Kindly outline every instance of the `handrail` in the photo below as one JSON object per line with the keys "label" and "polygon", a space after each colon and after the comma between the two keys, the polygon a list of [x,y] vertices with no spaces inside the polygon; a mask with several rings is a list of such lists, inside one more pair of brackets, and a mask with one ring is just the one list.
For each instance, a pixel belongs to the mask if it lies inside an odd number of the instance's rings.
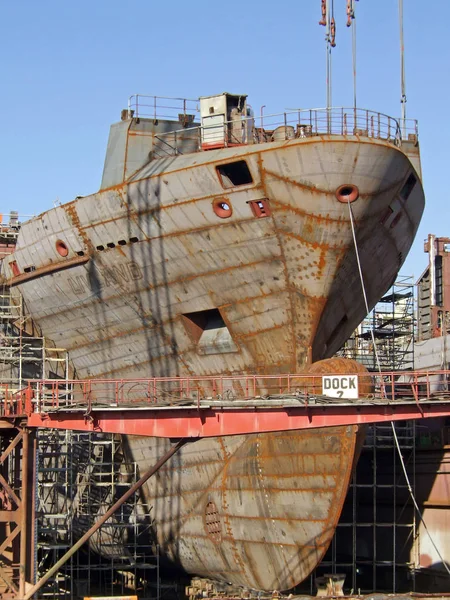
{"label": "handrail", "polygon": [[[274,141],[284,141],[296,138],[307,138],[326,135],[352,136],[383,140],[399,147],[403,141],[399,120],[384,114],[364,109],[338,107],[332,108],[298,109],[270,115],[243,117],[239,120],[240,127],[236,138],[236,121],[228,121],[218,125],[187,127],[164,133],[158,133],[158,141],[166,144],[165,153],[171,148],[173,156],[182,153],[183,145],[188,138],[198,137],[198,150],[207,149],[209,141],[222,140],[221,147],[248,144],[259,144]],[[404,136],[413,135],[416,142],[418,134],[417,120],[405,120]]]}
{"label": "handrail", "polygon": [[240,375],[185,377],[157,377],[145,379],[29,380],[25,389],[12,393],[6,384],[0,384],[0,412],[2,416],[22,415],[26,412],[47,413],[64,410],[82,409],[88,412],[95,408],[145,408],[190,406],[199,408],[206,405],[234,406],[242,402],[247,406],[271,406],[278,402],[297,403],[345,404],[372,403],[389,405],[398,402],[419,404],[439,400],[450,400],[450,370],[433,371],[366,373],[358,373],[357,393],[342,398],[330,396],[326,389],[325,376],[331,381],[342,377],[355,378],[355,374],[320,374]]}
{"label": "handrail", "polygon": [[[128,99],[128,118],[149,117],[155,119],[177,119],[181,113],[184,117],[191,114],[199,112],[198,99],[192,99],[172,97],[156,96],[141,94],[133,94]],[[170,100],[170,104],[166,102]]]}

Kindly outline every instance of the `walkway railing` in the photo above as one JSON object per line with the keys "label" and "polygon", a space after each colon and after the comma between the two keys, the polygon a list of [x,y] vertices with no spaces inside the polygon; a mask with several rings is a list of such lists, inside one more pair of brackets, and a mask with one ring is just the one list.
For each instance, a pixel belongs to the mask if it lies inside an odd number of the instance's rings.
{"label": "walkway railing", "polygon": [[156,96],[137,94],[132,94],[128,100],[128,116],[136,118],[146,118],[170,120],[181,120],[181,116],[184,117],[183,123],[192,123],[195,117],[199,112],[199,101],[195,99],[177,98]]}
{"label": "walkway railing", "polygon": [[363,109],[343,108],[322,108],[297,110],[277,114],[243,118],[239,122],[231,121],[208,127],[194,126],[159,134],[155,143],[165,156],[173,156],[184,153],[187,139],[190,143],[188,152],[192,152],[192,141],[197,139],[197,150],[204,149],[211,140],[212,147],[222,147],[252,144],[258,144],[275,141],[284,141],[297,138],[309,138],[326,135],[352,136],[383,140],[400,147],[403,137],[417,141],[418,137],[417,121],[406,120],[402,133],[398,120],[383,114]]}
{"label": "walkway railing", "polygon": [[107,380],[30,380],[26,389],[15,392],[0,384],[0,416],[8,416],[35,413],[47,413],[64,410],[91,410],[95,408],[158,408],[177,407],[196,408],[216,406],[230,406],[260,407],[323,404],[358,405],[362,403],[385,404],[412,402],[418,404],[425,402],[450,400],[450,371],[430,371],[426,372],[391,372],[363,374],[298,375],[300,374],[162,378]]}

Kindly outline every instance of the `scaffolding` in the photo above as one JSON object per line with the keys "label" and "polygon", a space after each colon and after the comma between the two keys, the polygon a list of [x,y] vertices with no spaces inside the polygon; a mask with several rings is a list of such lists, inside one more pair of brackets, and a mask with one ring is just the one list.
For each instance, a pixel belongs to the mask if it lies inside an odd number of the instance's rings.
{"label": "scaffolding", "polygon": [[[78,538],[131,486],[139,479],[137,464],[126,458],[121,437],[107,434],[41,429],[37,433],[35,500],[36,511],[34,577],[38,579],[70,549]],[[39,593],[39,597],[52,599],[73,598],[97,594],[114,595],[132,592],[142,598],[160,598],[159,549],[153,538],[150,517],[151,508],[140,495],[136,494],[93,536],[86,548],[77,552],[44,587]],[[54,347],[38,332],[25,312],[21,296],[16,290],[4,285],[0,291],[0,383],[11,392],[23,389],[27,378],[67,379],[71,370],[67,353],[64,349]],[[5,463],[2,472],[7,481],[13,481],[15,487],[20,488],[18,476],[21,453],[19,448],[14,459]],[[8,524],[5,524],[5,539],[8,535]],[[13,563],[12,553],[6,560]]]}
{"label": "scaffolding", "polygon": [[[137,463],[126,461],[120,436],[94,433],[82,433],[69,431],[39,430],[38,475],[38,513],[37,542],[39,561],[37,572],[38,579],[65,554],[78,538],[94,524],[125,491],[139,479]],[[93,537],[85,549],[77,552],[46,585],[40,596],[55,599],[102,595],[138,594],[140,598],[153,598],[159,600],[159,548],[152,538],[150,508],[139,494],[135,494]]]}
{"label": "scaffolding", "polygon": [[[338,355],[356,360],[365,366],[370,371],[383,371],[412,370],[414,366],[414,341],[415,319],[414,290],[414,280],[412,276],[401,276],[393,285],[386,295],[382,297],[375,307],[363,321],[341,350]],[[374,346],[374,339],[376,346],[376,354]]]}
{"label": "scaffolding", "polygon": [[[404,460],[406,470],[414,496],[416,485],[416,461],[417,445],[428,430],[422,432],[415,421],[373,425],[368,428],[366,437],[333,540],[324,561],[320,565],[310,583],[311,589],[315,578],[328,573],[345,575],[347,589],[356,593],[369,593],[375,590],[390,593],[416,590],[416,576],[420,569],[419,548],[419,530],[417,517],[399,457],[399,451]],[[340,351],[339,355],[359,361],[370,371],[405,371],[414,369],[415,306],[413,277],[403,276],[396,281],[386,295],[382,298]],[[398,450],[393,432],[393,424],[399,445]]]}
{"label": "scaffolding", "polygon": [[[343,511],[328,552],[309,583],[312,588],[316,578],[328,573],[345,575],[346,592],[362,594],[376,591],[390,593],[416,591],[416,572],[419,567],[418,554],[418,530],[416,513],[401,466],[391,424],[380,424],[370,427],[345,501]],[[415,421],[395,424],[395,430],[413,492],[415,488],[416,440],[417,435]]]}
{"label": "scaffolding", "polygon": [[13,392],[23,389],[26,379],[45,377],[59,379],[69,377],[69,364],[68,355],[65,349],[57,348],[52,345],[41,335],[36,330],[31,320],[25,313],[22,298],[18,291],[3,285],[0,291],[0,383],[8,385],[9,390]]}

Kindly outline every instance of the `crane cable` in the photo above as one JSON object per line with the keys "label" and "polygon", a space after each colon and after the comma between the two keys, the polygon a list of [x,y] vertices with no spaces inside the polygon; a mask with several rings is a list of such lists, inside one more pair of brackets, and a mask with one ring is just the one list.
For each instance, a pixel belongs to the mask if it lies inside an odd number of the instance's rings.
{"label": "crane cable", "polygon": [[406,123],[406,104],[407,100],[406,95],[406,84],[405,69],[404,46],[403,17],[403,0],[399,0],[398,6],[399,6],[400,50],[401,74],[401,130],[402,136],[405,135]]}
{"label": "crane cable", "polygon": [[[353,91],[354,109],[356,115],[357,101],[356,73],[356,48],[357,50],[356,41],[356,16],[354,0],[350,0],[351,4],[350,5],[351,9],[350,18],[350,24],[352,27],[352,55],[353,77]],[[349,25],[348,21],[346,25]]]}
{"label": "crane cable", "polygon": [[[436,544],[428,528],[418,505],[408,476],[395,429],[394,423],[391,420],[391,426],[396,447],[407,485],[408,490],[416,511],[433,546],[439,558],[447,571],[448,575],[450,575],[450,570]],[[369,309],[361,265],[355,231],[354,219],[350,201],[347,200],[353,240],[355,252],[363,295],[367,314],[369,314]],[[374,333],[372,328],[371,332],[373,345],[378,369],[381,375],[381,367],[377,350]]]}

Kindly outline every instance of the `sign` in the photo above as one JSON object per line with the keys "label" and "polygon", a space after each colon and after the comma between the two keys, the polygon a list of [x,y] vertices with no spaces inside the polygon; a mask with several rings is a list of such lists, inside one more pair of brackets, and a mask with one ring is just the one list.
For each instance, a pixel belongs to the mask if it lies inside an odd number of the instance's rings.
{"label": "sign", "polygon": [[327,376],[322,376],[322,395],[334,398],[351,399],[358,399],[358,375],[329,375]]}

